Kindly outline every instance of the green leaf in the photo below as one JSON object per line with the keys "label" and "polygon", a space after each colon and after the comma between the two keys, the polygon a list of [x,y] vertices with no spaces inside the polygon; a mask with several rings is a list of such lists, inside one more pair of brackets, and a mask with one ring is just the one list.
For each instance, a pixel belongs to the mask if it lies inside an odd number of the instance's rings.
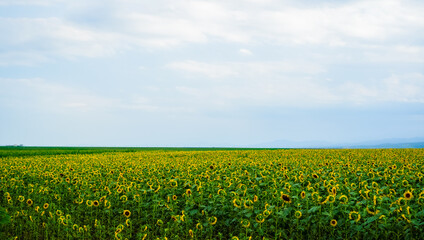
{"label": "green leaf", "polygon": [[321,207],[322,206],[315,206],[311,208],[308,210],[308,213],[313,213],[318,211]]}
{"label": "green leaf", "polygon": [[373,222],[378,219],[379,216],[377,215],[374,216],[369,218],[368,217],[367,221],[365,221],[364,225],[368,225],[368,224]]}

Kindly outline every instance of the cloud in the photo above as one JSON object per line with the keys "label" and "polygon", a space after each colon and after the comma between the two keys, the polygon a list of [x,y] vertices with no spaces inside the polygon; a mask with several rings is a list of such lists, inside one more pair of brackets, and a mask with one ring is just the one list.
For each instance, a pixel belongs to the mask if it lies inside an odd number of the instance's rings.
{"label": "cloud", "polygon": [[0,66],[16,66],[14,65],[23,66],[34,66],[41,63],[45,63],[49,62],[49,58],[43,55],[36,52],[29,51],[27,52],[22,51],[20,52],[8,52],[0,53]]}
{"label": "cloud", "polygon": [[355,104],[368,104],[391,103],[395,102],[406,103],[424,103],[424,75],[420,73],[410,73],[406,74],[392,74],[391,76],[375,81],[364,83],[348,81],[341,84],[335,88],[335,92],[339,92],[339,99],[342,101]]}
{"label": "cloud", "polygon": [[247,49],[241,49],[240,48],[239,53],[244,56],[249,56],[253,55],[251,51]]}
{"label": "cloud", "polygon": [[319,64],[304,62],[296,62],[294,61],[288,62],[283,61],[279,62],[276,61],[270,62],[265,61],[235,62],[209,63],[190,60],[173,62],[166,65],[167,68],[181,72],[187,76],[194,77],[220,78],[241,77],[255,78],[257,79],[266,76],[274,76],[283,73],[290,73],[301,72],[305,74],[310,74],[319,73],[325,71]]}
{"label": "cloud", "polygon": [[188,61],[183,61],[170,63],[166,65],[166,67],[174,70],[181,71],[186,74],[191,75],[197,75],[204,76],[210,78],[224,78],[238,75],[238,72],[236,70],[225,64],[213,64],[195,61],[187,60]]}
{"label": "cloud", "polygon": [[8,6],[9,5],[38,5],[47,6],[57,4],[57,3],[64,2],[63,0],[0,0],[0,6],[4,5]]}
{"label": "cloud", "polygon": [[[243,4],[224,1],[202,1],[184,0],[178,1],[164,0],[159,4],[154,4],[144,1],[135,1],[129,0],[124,2],[104,1],[93,1],[88,4],[84,1],[1,1],[4,5],[17,4],[45,4],[61,11],[48,17],[26,18],[0,18],[1,42],[8,49],[3,51],[19,52],[27,50],[37,52],[44,57],[102,57],[139,49],[160,50],[173,48],[189,44],[228,43],[249,44],[273,46],[286,45],[290,46],[307,45],[341,48],[348,48],[365,52],[370,45],[389,46],[403,45],[420,48],[420,43],[415,43],[409,40],[423,37],[424,19],[424,5],[417,1],[410,1],[406,4],[399,0],[351,1],[330,4],[325,2],[312,4],[296,1],[244,1]],[[413,52],[403,51],[404,56],[418,56]],[[378,52],[372,58],[384,58],[384,53]],[[249,55],[247,49],[241,49],[240,54]]]}
{"label": "cloud", "polygon": [[27,108],[38,109],[44,111],[60,113],[71,111],[72,112],[91,112],[104,109],[116,105],[116,100],[108,98],[102,97],[92,92],[67,85],[64,85],[47,81],[41,78],[22,78],[18,79],[0,78],[0,91],[2,96],[0,98],[0,104],[7,107],[20,108]]}
{"label": "cloud", "polygon": [[[29,53],[39,59],[44,59],[58,56],[67,58],[80,57],[95,57],[111,55],[116,51],[117,45],[117,37],[112,33],[102,33],[80,27],[58,18],[0,18],[0,28],[4,34],[0,37],[0,41],[4,46],[8,46],[10,50],[6,52],[3,51],[3,54],[14,54],[22,52]],[[17,60],[18,63],[23,60]]]}

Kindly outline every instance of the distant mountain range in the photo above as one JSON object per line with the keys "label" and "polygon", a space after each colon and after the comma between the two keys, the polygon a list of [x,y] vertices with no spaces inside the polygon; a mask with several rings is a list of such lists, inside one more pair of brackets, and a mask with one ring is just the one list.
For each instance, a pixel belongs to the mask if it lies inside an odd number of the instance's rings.
{"label": "distant mountain range", "polygon": [[424,138],[403,138],[405,139],[397,138],[387,139],[359,142],[355,142],[337,143],[325,141],[298,141],[278,140],[270,142],[261,143],[247,146],[245,147],[258,148],[424,148]]}

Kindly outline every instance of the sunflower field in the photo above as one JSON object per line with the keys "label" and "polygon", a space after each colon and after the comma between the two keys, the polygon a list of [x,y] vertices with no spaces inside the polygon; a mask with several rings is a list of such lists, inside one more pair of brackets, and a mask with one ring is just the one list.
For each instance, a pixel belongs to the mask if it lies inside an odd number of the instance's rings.
{"label": "sunflower field", "polygon": [[339,149],[215,150],[164,150],[98,151],[85,153],[35,154],[4,154],[0,159],[0,239],[7,239],[248,239],[424,239],[424,149]]}

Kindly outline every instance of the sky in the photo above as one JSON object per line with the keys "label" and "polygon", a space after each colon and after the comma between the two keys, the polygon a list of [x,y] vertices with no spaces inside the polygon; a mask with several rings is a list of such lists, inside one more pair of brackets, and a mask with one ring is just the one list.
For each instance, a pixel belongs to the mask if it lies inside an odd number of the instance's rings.
{"label": "sky", "polygon": [[218,0],[199,1],[195,0],[72,0],[0,0],[0,145],[19,144],[35,146],[145,146],[228,147],[247,146],[280,140],[295,141],[319,141],[335,143],[368,141],[381,139],[424,137],[424,14],[424,1],[415,0],[240,0],[236,1]]}

